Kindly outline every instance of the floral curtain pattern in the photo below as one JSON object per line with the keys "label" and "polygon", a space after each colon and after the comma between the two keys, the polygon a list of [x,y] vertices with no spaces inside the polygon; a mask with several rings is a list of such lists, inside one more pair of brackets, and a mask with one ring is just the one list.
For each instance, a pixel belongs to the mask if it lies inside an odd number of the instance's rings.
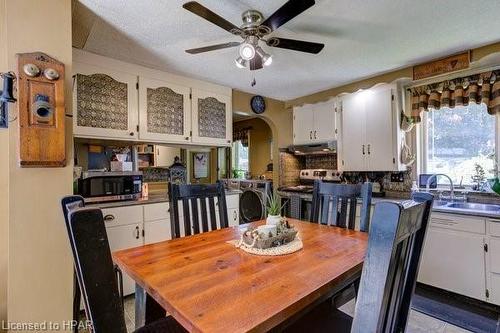
{"label": "floral curtain pattern", "polygon": [[240,129],[238,130],[234,130],[233,135],[233,141],[241,141],[241,143],[243,146],[244,147],[248,147],[249,139],[249,129]]}
{"label": "floral curtain pattern", "polygon": [[493,115],[500,112],[500,70],[497,70],[473,75],[428,85],[421,86],[410,89],[412,96],[412,105],[411,116],[417,122],[421,121],[420,116],[422,111],[437,110],[443,107],[455,108],[455,106],[465,106],[471,103],[479,104],[483,103],[487,106],[487,110],[489,114]]}

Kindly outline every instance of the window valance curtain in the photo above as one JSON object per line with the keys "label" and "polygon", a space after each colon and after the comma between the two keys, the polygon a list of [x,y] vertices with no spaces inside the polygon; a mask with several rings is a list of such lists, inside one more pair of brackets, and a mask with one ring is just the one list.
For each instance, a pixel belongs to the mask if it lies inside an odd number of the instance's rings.
{"label": "window valance curtain", "polygon": [[241,129],[237,130],[234,130],[233,133],[233,141],[241,141],[241,143],[244,147],[248,147],[249,139],[249,129]]}
{"label": "window valance curtain", "polygon": [[500,70],[496,70],[441,82],[433,84],[416,87],[410,89],[412,96],[412,106],[411,115],[414,120],[420,122],[420,116],[422,111],[437,110],[443,107],[453,108],[456,106],[465,106],[471,103],[479,104],[484,103],[487,107],[487,112],[492,115],[500,111]]}

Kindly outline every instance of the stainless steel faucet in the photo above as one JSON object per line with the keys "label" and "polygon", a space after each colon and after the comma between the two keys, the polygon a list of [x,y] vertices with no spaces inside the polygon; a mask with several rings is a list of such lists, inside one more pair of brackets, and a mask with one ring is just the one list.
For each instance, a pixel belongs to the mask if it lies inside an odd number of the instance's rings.
{"label": "stainless steel faucet", "polygon": [[436,184],[437,182],[437,177],[439,176],[443,176],[447,178],[449,180],[450,184],[450,193],[449,197],[445,196],[444,197],[440,191],[439,194],[439,200],[454,200],[455,196],[454,191],[454,187],[452,179],[447,175],[445,174],[433,174],[428,178],[426,186],[426,191],[429,192],[431,180],[434,178],[436,178]]}

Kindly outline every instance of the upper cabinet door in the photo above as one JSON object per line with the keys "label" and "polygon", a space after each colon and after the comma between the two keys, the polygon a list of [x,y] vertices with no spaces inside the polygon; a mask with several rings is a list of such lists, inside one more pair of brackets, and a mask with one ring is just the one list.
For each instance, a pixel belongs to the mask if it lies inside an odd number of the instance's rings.
{"label": "upper cabinet door", "polygon": [[82,63],[74,62],[73,110],[74,136],[79,137],[106,138],[125,140],[134,140],[138,138],[137,127],[137,104],[137,75],[107,69]]}
{"label": "upper cabinet door", "polygon": [[365,171],[366,169],[365,160],[367,151],[364,134],[365,118],[364,100],[363,96],[358,93],[343,96],[341,102],[341,122],[342,126],[341,131],[341,141],[340,145],[341,149],[340,154],[342,161],[340,161],[340,167],[345,171]]}
{"label": "upper cabinet door", "polygon": [[232,100],[231,96],[221,95],[198,89],[192,88],[192,142],[195,143],[223,146],[229,146],[232,141]]}
{"label": "upper cabinet door", "polygon": [[334,101],[330,101],[313,105],[314,122],[313,135],[313,142],[324,142],[331,141],[336,139],[336,135],[335,131],[336,127],[335,118],[335,105]]}
{"label": "upper cabinet door", "polygon": [[313,125],[314,127],[313,106],[311,105],[305,105],[298,107],[294,107],[293,112],[293,142],[295,145],[306,144],[313,142]]}
{"label": "upper cabinet door", "polygon": [[365,94],[366,143],[367,163],[367,169],[371,171],[390,171],[396,168],[396,156],[394,152],[395,143],[394,134],[394,121],[393,102],[392,98],[393,94],[391,87],[383,87],[378,89],[372,89],[369,94]]}
{"label": "upper cabinet door", "polygon": [[143,77],[139,77],[139,139],[157,142],[164,142],[169,143],[174,142],[185,143],[190,141],[191,117],[190,88],[177,85],[167,82]]}

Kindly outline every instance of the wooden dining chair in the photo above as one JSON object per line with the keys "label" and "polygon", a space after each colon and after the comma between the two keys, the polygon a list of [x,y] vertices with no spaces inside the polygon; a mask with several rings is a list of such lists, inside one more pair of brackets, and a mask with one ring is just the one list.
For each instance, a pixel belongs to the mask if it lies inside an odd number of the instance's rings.
{"label": "wooden dining chair", "polygon": [[[181,237],[180,229],[181,223],[183,224],[185,236],[228,227],[228,216],[226,203],[225,190],[221,181],[214,184],[169,184],[170,211],[172,239]],[[219,225],[217,225],[216,214],[218,214],[219,220]]]}
{"label": "wooden dining chair", "polygon": [[[68,233],[70,229],[69,226],[69,213],[74,210],[85,206],[84,199],[82,196],[76,195],[72,195],[66,196],[61,200],[62,209]],[[78,282],[77,271],[75,267],[74,274],[74,283],[73,306],[73,319],[75,323],[79,322],[80,314],[81,292]],[[118,266],[114,265],[116,276],[118,282],[120,297],[122,308],[124,307],[123,296],[123,276],[121,271]],[[73,330],[76,333],[78,332],[78,328],[76,325]]]}
{"label": "wooden dining chair", "polygon": [[376,203],[369,237],[367,253],[363,267],[359,292],[356,303],[354,318],[334,308],[327,302],[322,303],[283,331],[288,332],[349,332],[353,333],[380,332],[404,332],[406,328],[411,302],[415,287],[421,255],[433,200],[433,196],[428,193],[415,193],[410,200],[402,203],[390,202]]}
{"label": "wooden dining chair", "polygon": [[368,182],[361,184],[340,184],[324,182],[320,180],[316,180],[314,184],[312,204],[312,209],[310,221],[313,222],[345,228],[355,229],[356,212],[359,197],[361,200],[360,231],[368,231],[370,215],[372,192],[372,184]]}
{"label": "wooden dining chair", "polygon": [[[87,317],[91,324],[91,331],[95,333],[127,333],[123,308],[121,302],[110,249],[102,213],[99,208],[81,208],[69,211],[68,233],[74,259],[77,279],[84,298],[85,309]],[[173,332],[188,332],[169,315],[168,316],[136,330],[137,333]]]}

